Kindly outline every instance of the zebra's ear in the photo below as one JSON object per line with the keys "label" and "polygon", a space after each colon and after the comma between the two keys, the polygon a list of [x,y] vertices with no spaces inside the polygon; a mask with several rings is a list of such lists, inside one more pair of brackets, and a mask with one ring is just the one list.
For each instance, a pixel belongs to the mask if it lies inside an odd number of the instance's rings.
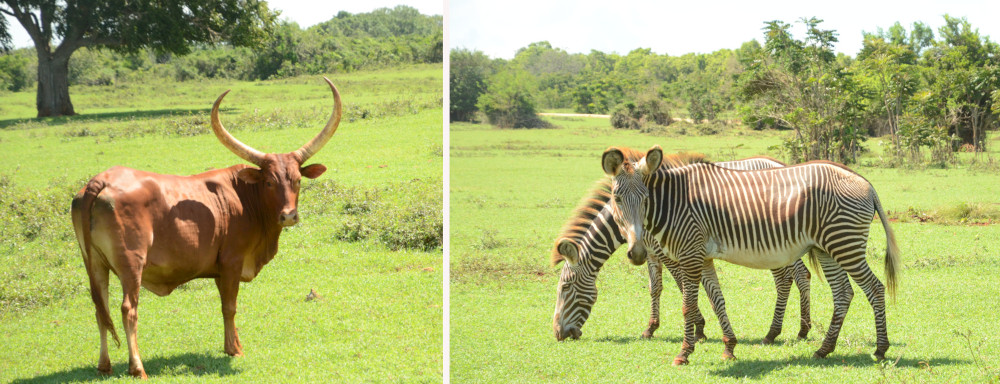
{"label": "zebra's ear", "polygon": [[620,166],[624,160],[624,156],[621,150],[612,147],[607,149],[602,156],[602,167],[605,173],[610,176],[614,176],[618,171]]}
{"label": "zebra's ear", "polygon": [[654,145],[647,153],[644,159],[645,161],[644,167],[642,168],[643,172],[647,175],[658,169],[662,163],[663,155],[661,147],[658,145]]}
{"label": "zebra's ear", "polygon": [[562,239],[557,246],[557,250],[560,255],[566,260],[568,264],[575,266],[578,262],[578,249],[576,245],[571,241],[566,239]]}

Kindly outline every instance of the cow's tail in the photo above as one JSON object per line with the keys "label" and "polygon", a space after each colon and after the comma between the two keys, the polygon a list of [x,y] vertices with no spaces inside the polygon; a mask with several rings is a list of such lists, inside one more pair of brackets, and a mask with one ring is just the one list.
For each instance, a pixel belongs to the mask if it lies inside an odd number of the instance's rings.
{"label": "cow's tail", "polygon": [[889,224],[889,220],[873,188],[872,193],[874,196],[874,204],[876,211],[880,218],[886,235],[887,251],[885,262],[885,269],[887,290],[890,297],[894,300],[898,286],[898,276],[900,265],[900,252],[892,229]]}
{"label": "cow's tail", "polygon": [[79,204],[82,248],[84,263],[90,285],[90,289],[92,300],[95,305],[98,319],[102,328],[110,330],[116,346],[120,348],[120,341],[110,315],[108,305],[100,287],[96,284],[92,264],[91,210],[97,197],[106,185],[104,181],[94,177],[84,188],[78,201],[73,201]]}

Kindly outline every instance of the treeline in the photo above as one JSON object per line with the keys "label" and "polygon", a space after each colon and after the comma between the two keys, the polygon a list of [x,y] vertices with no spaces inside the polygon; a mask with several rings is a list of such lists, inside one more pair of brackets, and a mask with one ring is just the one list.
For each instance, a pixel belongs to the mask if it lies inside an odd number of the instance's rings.
{"label": "treeline", "polygon": [[670,119],[663,119],[664,109],[697,120],[736,119],[755,129],[778,128],[794,131],[782,146],[791,161],[827,159],[848,163],[855,161],[866,137],[888,135],[893,162],[923,161],[922,150],[930,150],[932,163],[952,161],[954,150],[985,151],[985,131],[996,128],[1000,109],[1000,47],[961,18],[944,16],[944,25],[935,32],[926,24],[917,22],[908,29],[898,23],[887,29],[864,34],[863,49],[854,57],[833,52],[837,31],[821,29],[822,19],[801,19],[807,31],[803,39],[790,34],[790,24],[779,20],[764,23],[764,45],[753,39],[737,49],[679,56],[659,55],[643,48],[621,55],[592,51],[588,54],[570,54],[541,41],[520,49],[512,60],[491,59],[477,51],[453,50],[451,57],[451,119],[473,120],[486,106],[495,109],[514,106],[520,110],[569,108],[580,113],[615,113],[611,121],[620,127],[635,128],[645,124],[669,124]]}
{"label": "treeline", "polygon": [[[381,8],[368,13],[353,14],[342,11],[329,21],[304,29],[292,22],[282,22],[276,26],[273,38],[264,48],[256,50],[225,45],[202,45],[194,47],[190,54],[181,56],[147,50],[131,55],[121,55],[110,50],[80,49],[70,58],[69,81],[71,85],[107,85],[122,81],[142,81],[154,77],[180,81],[208,78],[231,78],[245,80],[260,80],[302,75],[375,69],[415,63],[439,63],[443,61],[443,21],[441,16],[428,16],[409,6],[398,6],[394,8]],[[0,90],[17,91],[32,89],[37,81],[37,59],[33,48],[22,48],[0,55]]]}

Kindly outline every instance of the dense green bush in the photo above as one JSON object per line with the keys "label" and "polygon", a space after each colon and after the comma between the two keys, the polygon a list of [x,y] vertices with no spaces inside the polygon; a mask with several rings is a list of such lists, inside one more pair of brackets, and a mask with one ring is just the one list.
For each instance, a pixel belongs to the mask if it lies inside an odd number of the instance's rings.
{"label": "dense green bush", "polygon": [[664,126],[668,125],[673,121],[666,106],[662,101],[656,98],[644,98],[634,102],[631,101],[620,104],[614,108],[610,120],[612,126],[616,128],[638,130],[653,124]]}
{"label": "dense green bush", "polygon": [[491,124],[501,128],[540,128],[549,127],[550,125],[538,117],[535,108],[535,104],[532,94],[534,86],[531,75],[524,71],[501,71],[490,78],[489,85],[487,92],[481,95],[477,103],[477,108],[484,113]]}
{"label": "dense green bush", "polygon": [[35,84],[36,80],[36,61],[29,50],[19,50],[6,54],[0,55],[0,90],[6,90],[15,92],[27,89]]}
{"label": "dense green bush", "polygon": [[449,73],[450,93],[450,109],[449,113],[451,121],[471,121],[478,110],[477,105],[478,98],[487,90],[487,79],[493,72],[491,60],[483,52],[460,49],[452,49],[450,56],[450,69]]}

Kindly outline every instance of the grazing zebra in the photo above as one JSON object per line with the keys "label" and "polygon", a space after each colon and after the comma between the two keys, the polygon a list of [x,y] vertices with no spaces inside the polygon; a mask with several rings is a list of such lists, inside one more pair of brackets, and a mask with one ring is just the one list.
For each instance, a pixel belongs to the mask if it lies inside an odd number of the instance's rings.
{"label": "grazing zebra", "polygon": [[[557,263],[568,257],[572,260],[566,264],[557,291],[558,300],[553,323],[556,338],[561,341],[567,337],[578,337],[596,299],[596,288],[594,281],[597,273],[606,261],[626,240],[616,224],[612,224],[610,179],[604,179],[582,203],[557,240],[553,253],[553,263]],[[805,338],[811,326],[809,311],[809,273],[802,261],[798,259],[793,265],[772,270],[777,290],[777,298],[771,329],[764,339],[764,344],[771,344],[780,333],[786,304],[791,284],[793,279],[800,292],[801,314],[799,338]],[[681,291],[682,276],[677,262],[663,255],[662,250],[655,239],[648,237],[645,245],[654,250],[648,263],[651,303],[651,314],[647,329],[641,334],[645,338],[650,338],[659,326],[659,297],[662,290],[662,266],[666,266]],[[747,170],[781,167],[786,165],[771,158],[759,157],[716,164],[723,167]],[[718,283],[707,274],[702,280],[721,322],[727,318],[724,312],[725,305]],[[705,320],[695,306],[696,332],[698,339],[705,339],[703,331]],[[636,264],[641,264],[642,260],[629,260]],[[570,278],[576,284],[567,284]],[[585,300],[584,295],[593,295]]]}
{"label": "grazing zebra", "polygon": [[[885,316],[885,288],[865,262],[867,238],[873,215],[879,214],[887,237],[885,269],[889,294],[894,296],[899,265],[899,252],[895,238],[874,188],[865,178],[841,165],[821,160],[788,167],[751,171],[733,171],[704,161],[702,156],[676,155],[664,158],[661,148],[655,146],[645,153],[626,148],[610,148],[602,155],[602,168],[612,179],[613,215],[628,243],[630,259],[643,259],[647,249],[638,242],[649,232],[668,251],[677,256],[683,275],[683,311],[685,318],[685,332],[681,353],[673,360],[675,365],[686,364],[696,342],[694,309],[697,305],[699,278],[714,269],[713,260],[718,259],[753,268],[770,269],[788,265],[809,251],[811,262],[820,265],[833,293],[834,309],[829,329],[814,357],[822,358],[832,352],[854,293],[848,275],[862,288],[873,309],[876,331],[876,359],[883,360],[889,346]],[[731,329],[723,329],[726,346],[736,342]]]}

